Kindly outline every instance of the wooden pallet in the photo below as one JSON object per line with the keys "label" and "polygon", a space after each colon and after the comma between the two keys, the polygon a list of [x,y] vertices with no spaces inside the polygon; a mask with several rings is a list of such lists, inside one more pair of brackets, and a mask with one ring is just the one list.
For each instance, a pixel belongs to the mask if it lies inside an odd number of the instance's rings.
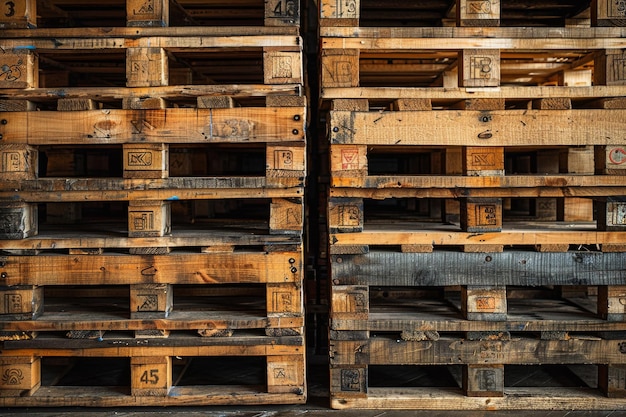
{"label": "wooden pallet", "polygon": [[[165,339],[135,339],[110,335],[98,341],[43,337],[28,341],[8,341],[3,343],[3,354],[0,360],[1,373],[8,376],[0,384],[0,405],[7,407],[75,406],[105,407],[120,406],[207,405],[245,405],[304,403],[306,399],[304,345],[302,336],[276,337],[245,335],[234,338],[193,338],[182,336]],[[220,370],[237,363],[246,364],[244,374],[238,379],[222,378]],[[72,368],[83,375],[72,376]]]}
{"label": "wooden pallet", "polygon": [[264,34],[262,30],[231,31],[226,33],[197,30],[195,34],[171,34],[164,29],[153,34],[136,38],[136,31],[123,30],[97,34],[90,37],[80,30],[67,30],[65,34],[54,31],[40,35],[36,33],[30,37],[31,32],[3,33],[0,45],[4,51],[1,62],[4,70],[0,79],[0,89],[17,89],[42,87],[51,88],[78,86],[151,87],[198,84],[303,84],[302,41],[298,35]]}
{"label": "wooden pallet", "polygon": [[469,339],[486,338],[510,338],[513,333],[524,332],[540,334],[543,339],[568,339],[570,334],[596,334],[624,331],[624,310],[619,301],[624,294],[624,286],[509,287],[495,283],[491,286],[427,287],[419,286],[407,287],[356,285],[334,285],[331,318],[331,333],[334,340],[346,340],[353,333],[365,332],[394,334],[404,340],[428,340],[440,338],[439,333],[464,333]]}
{"label": "wooden pallet", "polygon": [[377,87],[460,87],[472,88],[495,87],[502,85],[536,85],[591,86],[592,76],[594,85],[623,85],[623,76],[620,72],[622,28],[576,28],[566,29],[538,28],[527,31],[523,28],[499,28],[481,30],[469,28],[357,28],[323,28],[321,32],[321,55],[320,87],[323,91],[328,88]]}
{"label": "wooden pallet", "polygon": [[624,13],[616,3],[599,1],[587,2],[563,1],[556,3],[534,4],[530,6],[524,3],[495,0],[480,0],[432,1],[425,4],[406,1],[400,1],[384,6],[372,0],[352,0],[348,1],[324,0],[319,3],[320,21],[321,26],[391,26],[395,27],[410,26],[479,26],[483,27],[500,26],[590,26],[620,26],[624,25]]}
{"label": "wooden pallet", "polygon": [[276,0],[265,2],[252,0],[227,4],[216,1],[190,2],[186,1],[170,6],[167,0],[148,1],[142,0],[108,0],[87,8],[76,2],[74,4],[63,1],[36,2],[35,0],[17,0],[8,5],[9,9],[0,18],[0,28],[26,28],[91,27],[99,26],[110,27],[127,26],[131,27],[194,26],[260,26],[290,28],[297,30],[300,24],[300,2],[293,0],[286,1]]}
{"label": "wooden pallet", "polygon": [[[337,365],[331,368],[335,392],[331,392],[331,407],[335,409],[361,408],[380,409],[459,410],[467,411],[524,410],[569,410],[573,409],[622,411],[626,405],[625,399],[605,394],[607,386],[600,386],[623,372],[621,365],[552,365],[423,365],[405,364],[391,366],[377,365],[361,366]],[[480,391],[478,396],[466,395],[464,391],[478,388],[496,391],[488,395]],[[418,348],[423,346],[402,343],[396,345],[394,350]],[[467,394],[476,394],[475,390]]]}
{"label": "wooden pallet", "polygon": [[135,284],[123,286],[16,286],[0,288],[0,293],[5,301],[0,316],[0,340],[12,340],[29,339],[53,332],[72,338],[101,339],[108,332],[124,332],[137,338],[148,337],[169,337],[181,332],[187,333],[194,332],[203,337],[230,337],[246,331],[257,330],[269,336],[298,335],[303,334],[304,318],[303,301],[301,295],[301,283],[192,286],[181,286],[169,284]]}

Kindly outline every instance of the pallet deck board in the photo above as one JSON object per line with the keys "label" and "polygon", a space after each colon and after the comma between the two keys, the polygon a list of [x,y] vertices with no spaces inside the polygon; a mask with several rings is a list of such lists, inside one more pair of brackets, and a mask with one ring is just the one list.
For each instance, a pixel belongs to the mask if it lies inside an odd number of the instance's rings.
{"label": "pallet deck board", "polygon": [[622,285],[626,276],[623,265],[626,253],[576,252],[554,253],[540,253],[520,251],[507,251],[499,253],[467,253],[447,251],[428,253],[399,253],[383,251],[371,251],[367,254],[359,255],[333,255],[331,259],[333,272],[333,283],[347,285],[388,285],[411,286],[479,285],[517,285],[526,286],[549,285]]}
{"label": "pallet deck board", "polygon": [[[104,285],[150,283],[189,284],[300,282],[303,265],[302,255],[298,252],[268,253],[242,251],[233,253],[212,253],[198,254],[190,253],[162,255],[131,255],[119,254],[97,255],[44,255],[22,256],[0,256],[2,264],[1,270],[3,274],[2,285]],[[58,276],[60,270],[63,276]]]}

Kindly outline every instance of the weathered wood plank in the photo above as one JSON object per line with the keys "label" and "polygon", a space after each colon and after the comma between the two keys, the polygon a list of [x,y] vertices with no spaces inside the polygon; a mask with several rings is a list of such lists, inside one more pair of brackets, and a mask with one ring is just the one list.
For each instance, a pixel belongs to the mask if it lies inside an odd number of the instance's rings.
{"label": "weathered wood plank", "polygon": [[444,388],[369,388],[367,398],[357,398],[343,394],[331,396],[331,407],[335,409],[362,408],[375,408],[379,410],[419,409],[424,410],[447,410],[447,414],[454,410],[459,410],[466,414],[470,410],[481,410],[485,412],[493,412],[497,410],[509,410],[517,414],[529,409],[536,416],[538,409],[560,410],[583,410],[606,410],[612,412],[626,409],[626,402],[622,399],[611,399],[600,396],[596,389],[567,388],[551,387],[547,395],[545,387],[527,388],[505,387],[504,397],[491,397],[487,399],[479,397],[467,397],[457,388],[448,389]]}
{"label": "weathered wood plank", "polygon": [[[0,257],[5,266],[0,267],[2,274],[1,285],[84,285],[153,283],[190,284],[296,282],[302,281],[302,256],[299,252],[273,253],[238,252],[231,254],[210,253],[202,254],[178,254],[147,256],[131,255],[120,255],[12,256]],[[296,261],[290,263],[291,258]]]}
{"label": "weathered wood plank", "polygon": [[558,245],[589,245],[618,244],[626,239],[626,235],[622,232],[604,232],[586,229],[582,226],[576,230],[562,230],[556,229],[549,231],[540,228],[524,230],[518,230],[506,228],[500,232],[486,233],[471,233],[458,231],[451,228],[444,230],[425,229],[424,224],[415,224],[413,227],[403,222],[402,231],[397,228],[384,229],[384,227],[366,226],[362,232],[354,233],[331,233],[331,245],[336,246],[364,245],[368,244],[385,245],[412,245],[429,244],[437,246],[454,245],[511,245],[515,246]]}
{"label": "weathered wood plank", "polygon": [[626,253],[568,252],[564,253],[509,252],[484,254],[451,252],[415,253],[399,253],[372,251],[362,255],[332,255],[333,281],[336,285],[366,285],[429,286],[464,285],[518,285],[525,286],[548,285],[621,285],[626,276],[623,264],[626,259]]}
{"label": "weathered wood plank", "polygon": [[544,364],[623,363],[624,356],[623,340],[595,340],[571,338],[565,341],[518,338],[509,340],[485,341],[476,341],[443,337],[438,340],[420,341],[399,341],[395,338],[376,337],[369,340],[353,341],[332,341],[330,346],[331,356],[330,365],[407,365],[411,364],[430,365],[444,365],[452,363],[478,364]]}
{"label": "weathered wood plank", "polygon": [[395,145],[412,145],[503,146],[561,145],[618,145],[622,140],[622,133],[625,128],[626,112],[619,110],[586,110],[512,110],[483,112],[475,111],[467,111],[377,112],[331,112],[329,122],[330,142],[345,144]]}
{"label": "weathered wood plank", "polygon": [[54,144],[121,143],[133,142],[156,143],[201,143],[234,142],[234,143],[300,141],[304,139],[304,122],[306,118],[303,109],[291,108],[192,109],[178,109],[144,110],[120,110],[112,109],[81,112],[79,118],[74,112],[13,112],[4,114],[3,118],[7,122],[0,125],[0,132],[3,136],[4,143]]}

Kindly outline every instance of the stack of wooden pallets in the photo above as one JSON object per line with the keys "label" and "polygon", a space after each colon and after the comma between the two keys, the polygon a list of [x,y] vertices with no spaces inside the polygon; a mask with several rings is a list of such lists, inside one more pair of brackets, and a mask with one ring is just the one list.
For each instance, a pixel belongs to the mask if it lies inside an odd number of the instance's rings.
{"label": "stack of wooden pallets", "polygon": [[[303,293],[303,207],[306,109],[303,94],[302,48],[298,2],[289,0],[251,1],[229,5],[214,1],[135,0],[102,2],[98,6],[82,2],[20,0],[3,3],[0,18],[0,338],[0,406],[97,406],[300,403],[306,400]],[[81,386],[64,385],[72,368],[86,371],[90,359],[107,365],[108,373],[122,376],[102,384],[95,369]],[[236,382],[223,378],[220,370],[235,363],[250,365]]]}
{"label": "stack of wooden pallets", "polygon": [[[389,7],[377,1],[320,1],[320,85],[322,109],[326,116],[329,165],[328,218],[331,298],[330,311],[331,405],[335,408],[361,407],[453,409],[626,409],[625,263],[626,259],[626,154],[624,147],[626,92],[624,8],[611,1],[539,3],[464,0],[433,2],[395,2]],[[536,373],[543,375],[539,386],[529,382]]]}

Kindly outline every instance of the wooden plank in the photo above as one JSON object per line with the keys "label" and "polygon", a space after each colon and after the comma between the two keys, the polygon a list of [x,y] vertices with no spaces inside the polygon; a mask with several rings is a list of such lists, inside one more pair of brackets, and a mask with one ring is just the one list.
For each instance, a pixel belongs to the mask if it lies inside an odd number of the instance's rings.
{"label": "wooden plank", "polygon": [[137,142],[152,143],[263,142],[300,141],[304,139],[304,109],[284,108],[195,109],[168,109],[147,111],[137,110],[120,110],[110,109],[84,112],[79,119],[71,112],[19,112],[3,114],[6,124],[0,125],[0,132],[3,136],[3,143],[56,144],[117,143]]}
{"label": "wooden plank", "polygon": [[572,338],[568,340],[546,340],[523,338],[492,341],[477,341],[442,337],[438,340],[412,342],[408,341],[399,341],[395,338],[377,337],[369,340],[351,341],[331,341],[332,355],[330,359],[331,366],[338,365],[407,365],[411,364],[430,365],[445,365],[451,363],[459,363],[476,365],[539,364],[623,363],[623,356],[620,347],[620,340],[593,340]]}
{"label": "wooden plank", "polygon": [[[620,189],[625,181],[617,176],[598,175],[594,176],[559,174],[560,175],[517,175],[478,177],[466,177],[458,175],[444,176],[440,175],[418,176],[384,176],[380,175],[351,178],[338,175],[331,178],[331,196],[344,197],[350,192],[352,196],[361,196],[370,198],[411,197],[454,198],[458,197],[457,191],[450,189],[463,188],[465,194],[477,197],[538,197],[542,196],[553,197],[588,197],[625,194]],[[361,145],[348,145],[354,148]],[[555,183],[563,188],[556,188]],[[337,145],[331,145],[331,150]],[[542,188],[540,194],[538,187]]]}
{"label": "wooden plank", "polygon": [[[486,117],[479,111],[444,111],[402,112],[401,116],[392,112],[381,113],[375,112],[351,112],[337,111],[330,114],[329,127],[331,134],[330,143],[382,145],[400,144],[478,146],[587,145],[619,145],[620,132],[624,130],[622,110],[515,110],[493,111]],[[592,125],[588,120],[595,120]]]}
{"label": "wooden plank", "polygon": [[583,282],[587,285],[622,285],[624,277],[624,272],[622,266],[626,253],[599,253],[585,252],[563,253],[509,252],[484,254],[437,251],[430,253],[401,253],[372,251],[366,254],[356,255],[335,255],[331,257],[334,284],[339,285],[430,286],[463,285],[516,285],[527,286],[550,285],[578,285]]}
{"label": "wooden plank", "polygon": [[[64,256],[46,255],[1,257],[4,264],[0,271],[4,274],[2,285],[83,285],[157,283],[182,284],[252,283],[285,282],[300,282],[302,278],[302,256],[299,252],[273,253],[261,253],[241,251],[231,254],[216,253],[196,254],[192,253],[148,256],[134,255],[81,255]],[[289,259],[294,259],[296,263],[290,263]]]}
{"label": "wooden plank", "polygon": [[[485,98],[494,99],[531,99],[538,96],[544,97],[562,97],[579,98],[586,97],[591,98],[596,97],[600,98],[605,97],[610,103],[619,99],[611,98],[626,94],[624,86],[596,86],[586,87],[548,86],[501,86],[497,89],[468,89],[455,86],[448,86],[444,88],[428,87],[421,88],[393,87],[325,87],[321,92],[322,99],[326,100],[347,99],[351,97],[360,97],[367,99],[423,98],[460,100]],[[614,108],[609,104],[607,108]],[[616,108],[623,108],[622,105]]]}
{"label": "wooden plank", "polygon": [[441,410],[445,413],[455,410],[466,414],[470,410],[481,412],[493,412],[497,410],[506,410],[518,414],[525,410],[529,413],[537,414],[539,409],[561,410],[565,413],[571,413],[571,409],[582,410],[606,410],[602,412],[610,412],[626,409],[626,402],[622,399],[611,399],[600,396],[596,389],[567,388],[550,387],[548,395],[545,387],[506,387],[504,391],[504,397],[491,397],[487,399],[480,397],[466,397],[456,388],[449,389],[443,388],[379,388],[369,388],[367,398],[354,398],[339,394],[331,395],[331,408],[336,409],[365,409],[390,410],[412,409],[427,410]]}
{"label": "wooden plank", "polygon": [[385,245],[421,245],[428,244],[438,246],[461,245],[467,244],[488,246],[493,245],[528,246],[545,245],[587,245],[620,244],[626,236],[623,232],[600,232],[583,228],[576,230],[556,230],[548,231],[539,227],[526,230],[516,229],[514,225],[506,228],[499,232],[476,234],[472,232],[460,232],[456,227],[444,230],[430,229],[426,228],[424,224],[417,223],[412,226],[406,223],[398,227],[385,229],[384,227],[366,226],[363,231],[354,233],[349,232],[331,233],[331,246],[345,246],[370,244]]}
{"label": "wooden plank", "polygon": [[[365,29],[359,28],[357,32],[351,31],[351,37],[321,37],[321,48],[327,49],[366,50],[370,51],[383,50],[392,50],[398,52],[402,50],[494,50],[545,50],[598,49],[623,49],[626,45],[626,40],[615,38],[594,37],[566,38],[551,37],[543,38],[529,36],[532,31],[525,36],[517,37],[509,37],[505,36],[492,38],[486,36],[487,28],[480,28],[483,34],[477,37],[471,36],[455,38],[453,43],[449,39],[454,36],[455,31],[445,31],[445,37],[438,37],[435,31],[424,37],[415,37],[409,32],[406,37],[391,36],[387,37],[380,37],[382,31],[371,28]],[[491,57],[491,52],[485,55]],[[497,65],[493,61],[489,64]],[[590,31],[585,33],[590,36]]]}

